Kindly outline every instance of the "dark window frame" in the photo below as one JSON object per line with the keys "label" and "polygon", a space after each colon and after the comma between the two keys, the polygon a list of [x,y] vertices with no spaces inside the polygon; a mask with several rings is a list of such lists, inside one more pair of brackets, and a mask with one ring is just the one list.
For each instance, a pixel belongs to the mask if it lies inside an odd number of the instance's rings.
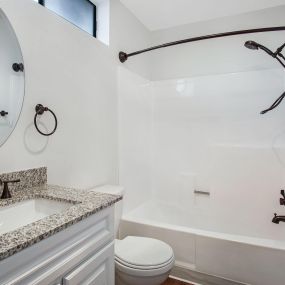
{"label": "dark window frame", "polygon": [[[96,5],[92,2],[88,0],[83,0],[81,1],[86,1],[90,3],[93,7],[93,32],[92,36],[96,38],[97,34],[97,9]],[[68,21],[72,24],[79,28],[81,30],[88,33],[89,34],[91,33],[89,33],[83,29],[79,27],[78,26],[67,19],[63,17],[61,18],[63,18]],[[38,3],[43,6],[45,7],[45,0],[38,0]],[[59,16],[61,17],[62,16],[58,15]]]}

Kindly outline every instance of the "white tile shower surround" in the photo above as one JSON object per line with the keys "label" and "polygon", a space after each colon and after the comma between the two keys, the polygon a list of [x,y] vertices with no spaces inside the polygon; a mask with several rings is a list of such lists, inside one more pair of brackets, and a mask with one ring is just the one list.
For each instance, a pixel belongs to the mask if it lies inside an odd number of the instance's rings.
{"label": "white tile shower surround", "polygon": [[[186,208],[192,205],[202,209],[209,209],[226,214],[236,212],[241,220],[255,213],[271,218],[273,212],[281,210],[278,203],[280,187],[284,185],[285,149],[285,120],[283,113],[285,102],[272,112],[262,116],[259,112],[270,105],[285,89],[285,74],[283,70],[277,69],[206,76],[166,81],[152,82],[147,81],[120,67],[119,74],[120,132],[120,183],[126,186],[126,207],[130,209],[136,197],[140,197],[140,203],[152,198]],[[211,197],[194,196],[193,189],[211,191]]]}
{"label": "white tile shower surround", "polygon": [[[278,69],[198,77],[189,79],[157,82],[153,83],[153,111],[152,150],[152,182],[153,194],[155,198],[181,206],[187,207],[192,201],[197,207],[206,208],[213,208],[216,212],[229,213],[238,213],[240,219],[250,217],[254,213],[271,217],[273,211],[281,210],[278,206],[279,191],[284,183],[285,151],[284,102],[274,111],[263,116],[258,113],[269,106],[285,89],[285,75],[284,70]],[[200,196],[193,197],[193,189],[211,191],[211,198]]]}
{"label": "white tile shower surround", "polygon": [[124,68],[118,68],[118,102],[119,106],[118,110],[119,118],[119,179],[121,186],[122,184],[129,193],[125,198],[124,206],[127,211],[132,209],[148,199],[151,194],[151,147],[152,125],[152,112],[151,103],[152,105],[151,86],[149,81],[131,72]]}
{"label": "white tile shower surround", "polygon": [[[285,253],[282,241],[285,237],[284,226],[270,223],[274,212],[284,214],[285,209],[279,206],[280,189],[284,186],[285,150],[285,135],[284,102],[274,111],[262,116],[258,113],[269,106],[285,89],[284,71],[280,69],[259,70],[247,72],[213,75],[173,80],[149,82],[121,68],[119,80],[119,93],[120,107],[128,116],[120,115],[120,163],[127,169],[132,169],[133,175],[127,176],[128,171],[120,171],[120,181],[126,181],[126,218],[136,196],[143,203],[151,199],[169,207],[162,209],[157,207],[156,211],[148,210],[143,212],[151,215],[149,219],[143,215],[144,223],[131,226],[127,225],[129,233],[138,233],[144,235],[156,235],[156,228],[150,227],[151,221],[157,223],[158,237],[162,239],[171,233],[175,237],[172,246],[186,255],[186,259],[181,258],[177,260],[199,267],[203,272],[243,282],[259,285],[281,285],[283,272],[278,265],[284,263]],[[220,238],[205,238],[201,235],[188,235],[190,231],[204,230],[216,233]],[[241,236],[245,242],[227,241],[226,234]],[[208,197],[193,194],[194,189],[211,192]],[[255,241],[266,239],[266,245],[257,247]],[[173,225],[165,231],[160,231],[160,224]],[[181,244],[188,244],[188,250],[179,250]],[[180,238],[181,225],[186,234],[182,233],[183,243]],[[136,112],[142,104],[144,108],[144,112]],[[264,275],[269,265],[271,274]],[[146,146],[141,153],[139,150],[141,145]],[[253,238],[251,245],[246,244]],[[220,234],[225,235],[221,240]],[[263,257],[268,256],[267,262]]]}

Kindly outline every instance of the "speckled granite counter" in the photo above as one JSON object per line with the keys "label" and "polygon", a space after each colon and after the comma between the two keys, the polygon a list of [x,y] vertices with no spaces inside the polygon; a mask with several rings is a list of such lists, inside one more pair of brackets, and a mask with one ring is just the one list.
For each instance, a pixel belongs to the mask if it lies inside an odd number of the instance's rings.
{"label": "speckled granite counter", "polygon": [[123,198],[118,196],[81,190],[60,187],[58,186],[43,185],[43,186],[30,188],[23,191],[14,191],[12,199],[0,200],[0,207],[6,206],[29,199],[41,198],[72,203],[67,209],[60,213],[55,214],[10,232],[0,235],[0,261],[48,237],[80,221],[101,210],[110,206]]}

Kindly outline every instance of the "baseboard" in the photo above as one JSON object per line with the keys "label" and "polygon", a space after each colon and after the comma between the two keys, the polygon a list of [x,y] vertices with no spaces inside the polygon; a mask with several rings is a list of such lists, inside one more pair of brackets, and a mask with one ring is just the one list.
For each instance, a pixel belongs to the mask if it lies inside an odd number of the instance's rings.
{"label": "baseboard", "polygon": [[236,281],[226,279],[215,276],[209,275],[189,268],[185,268],[178,265],[175,265],[171,272],[171,276],[172,276],[179,279],[184,280],[193,284],[208,285],[251,285],[249,284],[236,282]]}
{"label": "baseboard", "polygon": [[170,279],[175,280],[183,282],[183,284],[186,283],[186,284],[195,285],[200,285],[202,284],[194,283],[196,282],[186,280],[172,275],[170,275],[169,278],[172,278]]}

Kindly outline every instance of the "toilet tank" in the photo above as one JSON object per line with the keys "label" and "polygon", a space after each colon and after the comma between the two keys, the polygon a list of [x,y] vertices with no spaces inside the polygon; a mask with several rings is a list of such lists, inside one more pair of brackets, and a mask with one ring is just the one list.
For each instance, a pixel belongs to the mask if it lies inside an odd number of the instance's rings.
{"label": "toilet tank", "polygon": [[[123,195],[124,197],[124,187],[117,185],[102,185],[104,186],[99,186],[92,189],[91,190],[91,191],[109,194],[116,195]],[[118,234],[118,233],[120,221],[122,217],[123,209],[123,199],[115,204],[115,234],[117,238]]]}

